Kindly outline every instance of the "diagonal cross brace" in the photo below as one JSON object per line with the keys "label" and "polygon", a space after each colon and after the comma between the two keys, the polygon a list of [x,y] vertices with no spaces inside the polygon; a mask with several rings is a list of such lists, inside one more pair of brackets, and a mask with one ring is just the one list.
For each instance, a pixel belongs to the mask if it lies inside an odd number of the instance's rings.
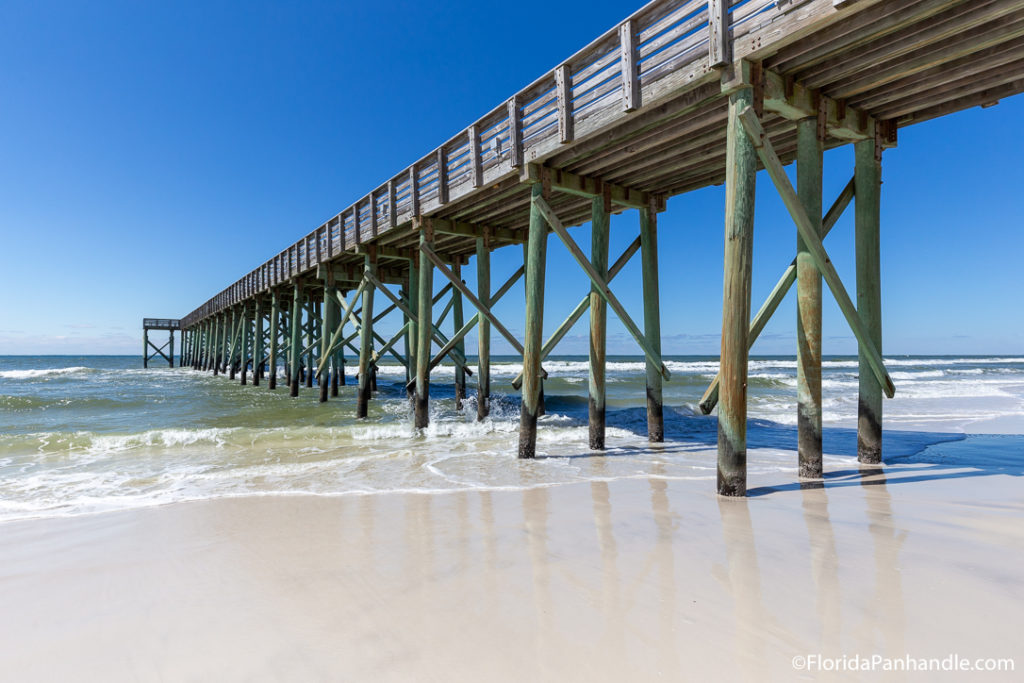
{"label": "diagonal cross brace", "polygon": [[[589,291],[574,310],[544,344],[541,351],[541,361],[545,360],[561,340],[590,307],[591,295]],[[624,267],[641,246],[641,239],[639,235],[629,246],[609,269],[607,281],[610,282]],[[513,379],[512,384],[515,389],[519,389],[522,382],[522,371]]]}
{"label": "diagonal cross brace", "polygon": [[818,233],[803,207],[783,167],[752,108],[747,107],[738,116],[758,155],[792,217],[815,265],[828,285],[866,357],[871,368],[887,397],[892,398],[895,393],[895,388],[878,350],[872,342],[859,315],[825,249]]}
{"label": "diagonal cross brace", "polygon": [[[748,349],[752,347],[760,334],[796,280],[797,276],[796,258],[794,257],[750,324],[748,335]],[[854,181],[852,177],[823,218],[821,234],[822,240],[829,233],[854,197]],[[718,402],[720,375],[719,371],[703,396],[699,405],[701,412],[706,415],[710,414]]]}
{"label": "diagonal cross brace", "polygon": [[[479,311],[459,330],[454,335],[434,357],[429,364],[431,370],[439,364],[446,354],[478,324],[480,317]],[[491,298],[491,304],[492,306],[498,302],[525,273],[525,265],[519,268],[502,286]]]}
{"label": "diagonal cross brace", "polygon": [[[367,273],[367,277],[372,285],[381,291],[414,323],[418,323],[418,316],[408,307],[404,301],[389,290],[375,277],[371,274]],[[453,351],[450,355],[454,363],[462,368],[469,376],[473,375],[472,371],[467,365],[465,357],[457,352]],[[434,341],[443,346],[448,340],[440,331],[437,326],[432,324],[432,337]]]}
{"label": "diagonal cross brace", "polygon": [[563,242],[592,282],[600,295],[605,299],[627,329],[644,352],[646,356],[655,366],[660,368],[660,372],[665,379],[669,381],[671,375],[661,358],[654,350],[629,316],[617,298],[610,290],[605,279],[601,278],[590,262],[579,247],[571,237],[554,212],[544,199],[540,197],[533,197],[532,201],[542,214],[548,223]]}
{"label": "diagonal cross brace", "polygon": [[[452,282],[455,286],[479,312],[484,317],[501,333],[521,357],[525,353],[522,345],[493,314],[489,307],[485,306],[461,280],[457,278],[434,251],[425,243],[421,243],[420,249],[434,264],[441,273]],[[547,373],[542,369],[542,377],[547,378]]]}

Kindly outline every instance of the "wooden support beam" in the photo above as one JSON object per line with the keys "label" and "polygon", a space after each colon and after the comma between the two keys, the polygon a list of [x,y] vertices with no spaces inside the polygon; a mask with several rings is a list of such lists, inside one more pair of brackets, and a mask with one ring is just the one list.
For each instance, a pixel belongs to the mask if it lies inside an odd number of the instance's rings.
{"label": "wooden support beam", "polygon": [[258,387],[260,383],[264,362],[264,320],[263,297],[258,297],[255,302],[255,317],[254,321],[255,327],[253,349],[253,386]]}
{"label": "wooden support beam", "polygon": [[[324,300],[322,308],[322,319],[320,340],[321,344],[320,355],[317,371],[317,375],[319,379],[319,403],[327,402],[330,392],[331,375],[333,374],[330,369],[332,355],[330,331],[340,326],[332,316],[334,308],[338,307],[337,300],[333,295],[334,284],[332,275],[328,274],[323,280],[324,292]],[[325,369],[329,372],[326,378],[323,373]]]}
{"label": "wooden support beam", "polygon": [[622,206],[641,209],[650,206],[651,198],[648,193],[634,189],[604,182],[598,179],[583,176],[559,169],[554,169],[531,163],[524,166],[520,174],[520,182],[528,184],[534,184],[542,181],[543,175],[548,174],[551,189],[573,195],[591,198],[604,196],[606,186],[612,203]]}
{"label": "wooden support beam", "polygon": [[432,333],[432,297],[433,275],[432,260],[428,253],[433,254],[432,249],[434,233],[430,222],[426,222],[420,229],[420,247],[421,251],[418,278],[418,305],[417,314],[418,322],[416,346],[416,357],[414,421],[415,428],[419,429],[426,428],[429,423],[429,367]]}
{"label": "wooden support beam", "polygon": [[662,387],[662,370],[667,371],[661,360],[660,304],[658,285],[657,214],[651,209],[640,209],[640,228],[645,329],[644,337],[659,362],[654,361],[649,353],[646,363],[647,416],[649,441],[653,443],[664,442],[663,392]]}
{"label": "wooden support beam", "polygon": [[247,374],[249,354],[250,321],[248,315],[248,306],[244,303],[241,308],[240,317],[240,385],[247,385]]}
{"label": "wooden support beam", "polygon": [[[596,450],[605,450],[606,422],[606,388],[607,304],[593,282],[588,298],[590,313],[590,328],[588,394],[588,418],[589,448]],[[608,280],[608,258],[610,227],[610,192],[601,197],[592,198],[592,229],[591,264],[598,277],[604,280]]]}
{"label": "wooden support beam", "polygon": [[[748,335],[750,349],[796,280],[797,276],[797,262],[795,257],[790,263],[750,324]],[[854,180],[852,177],[823,218],[821,235],[822,239],[829,233],[854,197]],[[705,415],[710,414],[718,402],[720,377],[718,372],[703,395],[699,405],[701,412]]]}
{"label": "wooden support beam", "polygon": [[[453,312],[453,334],[458,332],[464,326],[462,294],[457,290],[453,290],[451,301]],[[455,407],[458,412],[462,410],[466,387],[466,375],[463,367],[457,366],[455,372]],[[465,359],[465,345],[461,338],[456,340],[455,351]],[[461,282],[461,266],[457,264],[453,266],[453,273]]]}
{"label": "wooden support beam", "polygon": [[[474,320],[479,320],[478,341],[478,366],[477,419],[482,420],[489,415],[490,386],[490,321],[479,313],[474,316]],[[490,235],[486,231],[483,236],[476,239],[477,284],[479,300],[481,304],[488,307],[492,305],[490,294],[491,277],[490,260]]]}
{"label": "wooden support beam", "polygon": [[[525,238],[521,232],[500,228],[493,228],[460,221],[437,218],[424,218],[424,222],[429,221],[433,228],[435,234],[447,234],[478,238],[482,238],[488,233],[490,240],[498,240],[513,243],[525,243]],[[404,256],[406,258],[413,258],[415,253]],[[453,260],[449,258],[444,260],[450,263]]]}
{"label": "wooden support beam", "polygon": [[857,317],[864,327],[864,339],[859,339],[858,460],[863,463],[876,464],[882,462],[882,394],[884,387],[876,373],[868,372],[874,366],[873,354],[880,354],[882,347],[880,273],[880,220],[881,150],[873,139],[855,144],[855,162],[856,203],[855,210]]}
{"label": "wooden support beam", "polygon": [[[822,283],[821,278],[803,238],[797,233],[797,383],[798,471],[800,477],[817,479],[823,477],[822,450],[822,381],[821,377],[822,345]],[[806,118],[797,123],[797,187],[799,199],[808,217],[814,217],[812,221],[815,235],[821,236],[823,153],[823,138],[820,132],[817,118]]]}
{"label": "wooden support beam", "polygon": [[762,127],[752,110],[746,110],[739,115],[740,121],[787,208],[793,218],[814,262],[830,289],[858,341],[875,376],[881,384],[886,395],[891,398],[895,392],[895,388],[885,368],[880,354],[843,285],[816,231],[814,222],[810,220],[800,203],[799,198]]}
{"label": "wooden support beam", "polygon": [[301,337],[302,326],[301,321],[302,316],[301,311],[303,299],[302,285],[296,280],[293,284],[293,295],[291,309],[289,315],[290,329],[289,371],[290,397],[297,397],[299,392],[299,376]]}
{"label": "wooden support beam", "polygon": [[[365,278],[360,288],[362,292],[362,323],[359,327],[360,333],[359,366],[356,419],[366,418],[368,414],[368,405],[371,397],[370,366],[372,361],[373,331],[373,303],[374,287],[367,285],[370,277],[375,277],[377,261],[372,251],[364,256]],[[354,315],[350,306],[347,313],[354,319]]]}
{"label": "wooden support beam", "polygon": [[[727,496],[746,496],[746,415],[747,409],[748,331],[750,307],[755,185],[757,160],[754,146],[744,133],[739,115],[742,110],[751,110],[755,97],[753,87],[743,87],[729,94],[729,115],[727,127],[725,234],[723,292],[723,314],[720,363],[721,385],[721,400],[718,423],[717,493]],[[742,62],[738,67],[747,72],[748,65]]]}
{"label": "wooden support beam", "polygon": [[[577,306],[548,339],[545,343],[542,350],[542,363],[548,357],[561,340],[591,306],[591,294],[587,293]],[[610,283],[634,255],[639,251],[642,239],[638,236],[624,251],[609,270],[606,282]],[[522,380],[522,371],[512,381],[513,388],[519,390]]]}
{"label": "wooden support beam", "polygon": [[543,338],[543,305],[546,256],[547,230],[541,209],[543,186],[540,182],[532,184],[529,235],[526,250],[526,308],[525,343],[523,349],[523,380],[518,454],[518,458],[534,458],[536,454],[537,419],[540,411],[540,397],[542,385],[541,370],[541,353]]}
{"label": "wooden support beam", "polygon": [[763,102],[765,111],[771,112],[788,119],[798,121],[811,117],[821,117],[821,122],[828,135],[841,140],[854,141],[873,138],[876,123],[873,118],[865,113],[804,86],[770,70],[763,70],[764,97]]}
{"label": "wooden support beam", "polygon": [[457,280],[454,275],[428,245],[422,243],[420,249],[439,271],[443,275],[452,282],[462,293],[465,297],[480,313],[486,319],[499,331],[520,355],[523,353],[524,347],[493,314],[489,307],[483,305],[479,299],[462,282]]}
{"label": "wooden support beam", "polygon": [[279,289],[275,288],[271,290],[271,307],[269,327],[269,368],[268,389],[275,390],[277,385],[278,355],[278,343],[280,335],[280,315],[281,311],[279,293]]}
{"label": "wooden support beam", "polygon": [[554,212],[542,197],[534,196],[532,201],[537,207],[541,215],[559,237],[595,286],[602,297],[613,309],[627,330],[645,353],[646,357],[658,368],[665,379],[670,379],[670,373],[651,343],[645,338],[617,298],[608,287],[607,282],[598,276],[580,248],[571,237]]}

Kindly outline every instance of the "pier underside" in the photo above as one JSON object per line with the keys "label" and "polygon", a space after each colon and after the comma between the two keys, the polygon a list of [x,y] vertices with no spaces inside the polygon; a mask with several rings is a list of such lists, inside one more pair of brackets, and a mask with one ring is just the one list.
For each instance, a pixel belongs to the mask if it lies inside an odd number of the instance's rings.
{"label": "pier underside", "polygon": [[[590,446],[604,448],[604,364],[608,308],[621,320],[647,361],[648,430],[651,441],[663,440],[662,383],[672,379],[661,359],[659,285],[657,238],[658,217],[668,198],[711,185],[726,186],[722,348],[720,372],[700,403],[704,412],[719,408],[719,493],[745,495],[747,355],[752,344],[789,289],[796,285],[798,305],[798,414],[800,475],[821,478],[821,304],[825,289],[835,298],[860,347],[859,459],[881,462],[882,397],[895,391],[882,360],[879,240],[882,151],[896,146],[899,128],[1024,92],[1024,0],[974,1],[786,0],[655,0],[462,131],[183,318],[183,365],[241,377],[274,387],[282,367],[292,396],[318,379],[320,402],[338,393],[348,349],[358,361],[358,414],[364,417],[375,386],[375,363],[386,354],[404,366],[417,427],[427,426],[431,369],[443,360],[456,365],[456,401],[461,405],[469,378],[477,383],[479,419],[488,414],[490,337],[496,331],[523,357],[524,372],[512,385],[523,393],[518,456],[535,455],[537,418],[543,411],[544,360],[583,313],[590,315]],[[778,192],[794,221],[794,260],[779,266],[780,283],[752,318],[750,294],[755,177],[763,169],[762,190]],[[592,285],[571,315],[556,328],[546,327],[543,308],[546,253],[551,234],[567,248]],[[849,204],[854,204],[858,279],[849,292],[832,267],[822,240]],[[850,182],[838,197],[822,197],[823,151],[853,143],[856,161]],[[613,278],[634,255],[642,261],[644,310],[631,315],[616,298]],[[523,278],[527,327],[523,339],[516,338],[490,309]],[[608,254],[608,214],[627,211],[637,212],[637,238],[623,254]],[[492,283],[489,253],[504,246],[523,250],[523,268]],[[591,254],[581,251],[570,229],[591,223]],[[405,324],[383,335],[373,324],[396,309]],[[472,368],[465,359],[464,338],[477,334],[480,362]],[[474,264],[477,291],[462,283],[461,271]],[[796,161],[798,183],[793,187],[782,166]],[[433,292],[435,271],[446,286]]]}

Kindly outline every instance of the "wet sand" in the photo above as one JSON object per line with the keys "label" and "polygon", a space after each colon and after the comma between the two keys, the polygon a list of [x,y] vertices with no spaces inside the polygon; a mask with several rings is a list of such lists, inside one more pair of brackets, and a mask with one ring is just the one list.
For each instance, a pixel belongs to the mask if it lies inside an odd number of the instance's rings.
{"label": "wet sand", "polygon": [[[20,521],[0,524],[0,678],[13,681],[91,680],[476,681],[811,680],[822,673],[793,670],[793,657],[808,654],[913,657],[1013,657],[1023,669],[1024,491],[1019,473],[919,464],[861,471],[851,466],[829,474],[824,488],[799,488],[784,473],[755,480],[749,500],[719,500],[709,480],[664,479],[655,471],[630,479],[513,490],[322,497],[272,496],[216,500],[60,519]],[[947,680],[1012,680],[1017,674],[958,673]],[[849,672],[827,676],[840,679],[908,678]],[[927,672],[917,680],[944,678]]]}

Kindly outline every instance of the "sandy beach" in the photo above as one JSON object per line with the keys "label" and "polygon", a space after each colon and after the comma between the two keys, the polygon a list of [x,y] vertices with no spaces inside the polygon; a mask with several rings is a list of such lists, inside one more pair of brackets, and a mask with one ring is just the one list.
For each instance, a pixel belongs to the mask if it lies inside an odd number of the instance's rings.
{"label": "sandy beach", "polygon": [[[824,488],[799,488],[785,475],[761,477],[748,500],[720,500],[704,480],[662,479],[656,471],[637,478],[501,491],[353,495],[336,497],[266,496],[194,502],[68,518],[7,522],[0,537],[0,669],[5,680],[184,680],[567,681],[855,679],[884,673],[806,671],[794,668],[794,656],[1014,658],[1024,666],[1020,635],[1024,556],[1020,470],[916,464],[860,471],[852,461],[849,469],[830,472]],[[1014,673],[959,673],[949,680],[1012,680]],[[932,672],[917,674],[921,681],[943,676]]]}

